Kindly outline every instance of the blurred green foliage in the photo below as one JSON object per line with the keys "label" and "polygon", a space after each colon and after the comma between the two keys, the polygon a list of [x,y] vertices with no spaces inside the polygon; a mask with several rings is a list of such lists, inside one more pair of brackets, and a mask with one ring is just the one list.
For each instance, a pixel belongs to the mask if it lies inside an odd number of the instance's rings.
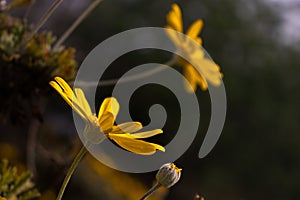
{"label": "blurred green foliage", "polygon": [[[55,76],[59,76],[63,77],[67,80],[72,80],[74,76],[77,64],[74,57],[75,49],[60,47],[56,49],[51,48],[56,38],[48,31],[44,31],[35,35],[27,44],[23,44],[26,39],[32,30],[32,25],[28,24],[27,21],[17,17],[13,17],[6,12],[0,13],[0,57],[0,87],[2,95],[1,99],[0,120],[3,123],[11,120],[15,123],[25,119],[21,118],[30,117],[31,115],[30,111],[32,108],[32,99],[39,97],[47,96],[48,91],[48,82]],[[8,8],[12,8],[9,3]]]}
{"label": "blurred green foliage", "polygon": [[9,166],[9,164],[7,160],[3,160],[0,164],[0,197],[4,197],[8,200],[29,200],[41,196],[36,188],[34,188],[34,184],[31,181],[32,174],[28,171],[24,172],[19,175],[16,167],[13,167]]}

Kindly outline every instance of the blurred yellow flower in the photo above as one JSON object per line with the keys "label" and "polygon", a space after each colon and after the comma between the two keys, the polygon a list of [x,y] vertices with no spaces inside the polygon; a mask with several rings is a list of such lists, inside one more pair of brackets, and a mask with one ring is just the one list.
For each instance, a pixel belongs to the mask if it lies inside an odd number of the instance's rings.
{"label": "blurred yellow flower", "polygon": [[98,116],[92,112],[83,92],[80,88],[75,88],[73,93],[71,88],[63,79],[59,77],[55,77],[55,81],[51,81],[50,84],[62,97],[73,109],[80,117],[86,121],[86,125],[85,136],[90,142],[96,144],[101,142],[107,137],[115,142],[120,146],[125,149],[131,152],[138,154],[146,155],[150,155],[156,152],[156,150],[165,151],[164,147],[156,144],[144,141],[138,139],[147,138],[159,134],[163,132],[161,129],[157,129],[150,131],[136,133],[132,133],[140,130],[144,126],[139,122],[128,122],[117,125],[114,125],[114,122],[119,110],[119,104],[115,98],[111,97],[105,99],[101,105]]}
{"label": "blurred yellow flower", "polygon": [[[192,24],[187,30],[186,35],[195,41],[196,43],[191,42],[190,40],[186,40],[182,35],[176,32],[183,33],[182,17],[180,8],[177,4],[173,4],[171,11],[167,15],[167,28],[166,32],[170,38],[174,43],[177,49],[186,56],[190,60],[191,60],[198,65],[194,66],[190,64],[190,63],[182,59],[177,56],[177,63],[183,67],[183,74],[188,81],[190,83],[185,85],[189,92],[194,92],[197,88],[198,84],[202,90],[206,90],[208,86],[206,85],[208,80],[213,86],[219,86],[221,83],[222,74],[220,72],[220,67],[212,61],[206,57],[202,47],[202,39],[198,36],[203,26],[203,21],[199,19]],[[168,29],[172,29],[178,32],[169,31]],[[199,44],[196,47],[195,44]]]}

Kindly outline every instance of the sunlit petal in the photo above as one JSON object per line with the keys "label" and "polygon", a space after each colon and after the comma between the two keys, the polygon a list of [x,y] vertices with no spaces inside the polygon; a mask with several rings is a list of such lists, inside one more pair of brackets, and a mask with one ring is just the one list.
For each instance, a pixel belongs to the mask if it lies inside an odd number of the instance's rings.
{"label": "sunlit petal", "polygon": [[202,39],[199,37],[194,38],[194,40],[200,45],[202,45]]}
{"label": "sunlit petal", "polygon": [[176,4],[172,4],[172,9],[176,15],[177,17],[181,19],[182,17],[181,11],[180,7]]}
{"label": "sunlit petal", "polygon": [[109,97],[109,98],[104,99],[103,103],[101,105],[98,115],[98,119],[100,119],[102,115],[106,113],[107,112],[111,112],[109,113],[113,114],[113,119],[114,121],[119,111],[119,105],[118,101],[114,98],[113,97]]}
{"label": "sunlit petal", "polygon": [[147,142],[140,140],[135,139],[125,134],[109,134],[109,136],[107,136],[118,144],[118,145],[127,150],[134,153],[144,155],[151,155],[155,153],[157,151],[155,150],[165,151],[164,147],[161,146],[156,144]]}
{"label": "sunlit petal", "polygon": [[65,80],[60,77],[56,77],[54,78],[55,80],[63,90],[66,95],[71,99],[74,97],[74,94],[71,88],[65,81]]}
{"label": "sunlit petal", "polygon": [[196,69],[199,70],[201,75],[212,84],[215,86],[219,86],[221,83],[221,79],[222,77],[220,72],[219,71],[219,66],[215,64],[215,63],[210,60],[205,58],[200,61],[198,65],[195,66]]}
{"label": "sunlit petal", "polygon": [[192,65],[188,64],[186,65],[185,66],[183,72],[184,77],[187,79],[187,82],[184,82],[185,87],[188,92],[193,93],[195,91],[196,91],[197,86],[196,77],[196,76],[200,76],[199,75],[195,70]]}
{"label": "sunlit petal", "polygon": [[54,81],[52,81],[48,83],[61,95],[61,96],[73,109],[78,114],[85,120],[88,120],[88,118],[84,111],[80,108],[81,107],[72,101],[71,100],[63,90],[60,86],[60,85],[56,84],[58,83]]}
{"label": "sunlit petal", "polygon": [[123,123],[113,127],[113,130],[110,132],[116,134],[128,133],[132,133],[137,131],[143,128],[142,124],[139,122],[125,122],[127,123]]}
{"label": "sunlit petal", "polygon": [[81,105],[74,93],[70,86],[67,84],[65,80],[60,77],[55,77],[55,80],[62,89],[66,96],[71,100],[74,105],[76,105],[77,108],[78,106],[80,111],[81,109],[82,114],[86,115],[84,116],[89,116],[87,115],[89,114],[85,113],[84,109]]}
{"label": "sunlit petal", "polygon": [[99,124],[100,126],[102,131],[106,133],[106,132],[111,130],[113,126],[114,122],[114,117],[112,113],[108,112],[107,112],[102,115],[101,116],[99,120],[98,118]]}
{"label": "sunlit petal", "polygon": [[92,115],[91,109],[86,99],[83,91],[79,88],[75,88],[75,92],[78,102],[79,106],[81,107],[88,116]]}
{"label": "sunlit petal", "polygon": [[207,82],[207,81],[200,76],[197,78],[197,82],[201,89],[201,90],[206,91],[208,87]]}
{"label": "sunlit petal", "polygon": [[197,48],[189,55],[192,61],[194,62],[198,62],[199,60],[201,61],[204,57],[205,53],[203,49],[202,48],[198,46],[199,47],[195,47]]}
{"label": "sunlit petal", "polygon": [[174,43],[177,48],[181,45],[182,45],[183,40],[182,42],[181,37],[182,39],[180,32],[178,32],[174,30],[168,26],[167,25],[165,30],[168,36]]}
{"label": "sunlit petal", "polygon": [[200,32],[203,26],[203,21],[199,19],[200,20],[195,21],[189,28],[186,33],[186,35],[187,35],[192,38],[195,39],[196,39]]}
{"label": "sunlit petal", "polygon": [[167,21],[168,25],[172,27],[172,29],[176,30],[177,31],[181,32],[183,31],[182,24],[182,18],[180,9],[178,5],[177,4],[173,4],[172,6],[172,10],[168,13],[166,19],[167,17]]}
{"label": "sunlit petal", "polygon": [[156,129],[154,130],[142,132],[131,134],[132,137],[133,135],[133,137],[138,139],[151,137],[156,135],[159,134],[163,133],[164,132],[160,129]]}

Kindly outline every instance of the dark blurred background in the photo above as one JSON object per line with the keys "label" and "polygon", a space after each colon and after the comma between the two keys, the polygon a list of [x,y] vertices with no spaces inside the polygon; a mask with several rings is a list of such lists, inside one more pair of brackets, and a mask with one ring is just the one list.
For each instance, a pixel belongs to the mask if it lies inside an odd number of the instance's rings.
{"label": "dark blurred background", "polygon": [[[201,119],[199,132],[192,145],[184,155],[176,161],[177,165],[183,168],[182,177],[179,183],[172,187],[165,198],[174,200],[185,199],[192,199],[196,193],[203,195],[205,199],[218,200],[247,199],[298,200],[300,195],[300,91],[300,58],[300,1],[266,0],[196,0],[182,1],[104,0],[74,32],[64,44],[76,48],[76,57],[79,64],[96,45],[113,35],[132,28],[151,26],[163,27],[166,23],[165,17],[172,3],[178,3],[182,9],[185,30],[195,19],[201,18],[204,22],[204,28],[201,34],[204,46],[216,63],[220,64],[223,73],[228,102],[226,122],[220,139],[211,153],[201,160],[197,155],[207,129],[210,117],[210,102],[208,93],[198,89],[197,93],[201,108]],[[36,179],[37,186],[43,194],[42,199],[53,199],[60,185],[70,161],[80,144],[73,124],[71,110],[61,98],[53,92],[44,113],[38,141],[44,145],[43,150],[37,151],[37,170],[39,175]],[[119,192],[138,193],[139,183],[143,189],[151,187],[155,172],[143,174],[128,174],[106,169],[101,165],[102,173],[93,171],[94,167],[88,167],[87,160],[95,165],[93,158],[87,158],[75,173],[64,199],[132,199],[136,198]],[[157,141],[166,145],[176,131],[178,120],[178,108],[173,96],[164,88],[148,87],[147,92],[138,91],[132,100],[131,118],[148,124],[147,106],[158,102],[171,106],[167,122],[163,131],[172,133]],[[26,124],[15,127],[6,124],[1,127],[1,158],[6,157],[15,163],[26,163]],[[42,29],[52,30],[55,35],[61,35],[91,1],[73,1],[65,0]],[[155,50],[144,52],[136,52],[122,57],[113,64],[120,69],[117,73],[112,70],[106,73],[107,78],[121,75],[127,69],[138,64],[156,61],[164,62],[171,56]],[[28,18],[35,24],[51,4],[51,1],[37,1]],[[100,88],[99,100],[110,95],[113,87]],[[167,191],[160,191],[162,196]],[[143,104],[139,105],[140,100]]]}

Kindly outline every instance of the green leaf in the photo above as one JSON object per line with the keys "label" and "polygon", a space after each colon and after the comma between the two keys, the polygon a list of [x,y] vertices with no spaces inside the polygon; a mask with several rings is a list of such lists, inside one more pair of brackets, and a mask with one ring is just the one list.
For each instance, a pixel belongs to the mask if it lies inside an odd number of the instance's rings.
{"label": "green leaf", "polygon": [[4,197],[8,199],[12,198],[18,200],[29,200],[37,197],[41,195],[40,194],[39,192],[35,187],[34,189],[34,184],[31,180],[32,176],[32,173],[28,171],[21,173],[21,175],[18,175],[16,167],[10,166],[7,160],[3,160],[0,164],[0,189],[2,197]]}

